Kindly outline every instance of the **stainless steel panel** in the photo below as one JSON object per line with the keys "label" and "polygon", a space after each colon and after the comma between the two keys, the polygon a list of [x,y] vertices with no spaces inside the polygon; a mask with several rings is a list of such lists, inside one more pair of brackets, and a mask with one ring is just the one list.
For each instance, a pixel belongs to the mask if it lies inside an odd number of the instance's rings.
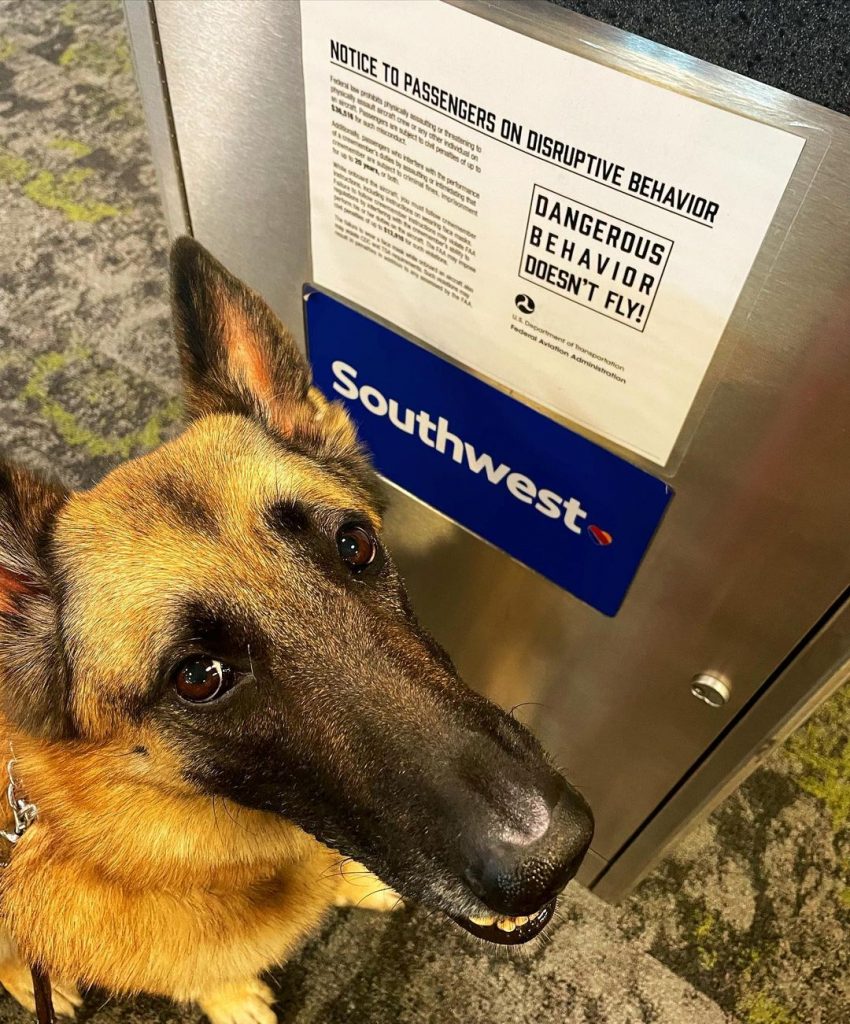
{"label": "stainless steel panel", "polygon": [[700,765],[644,827],[612,865],[602,867],[596,876],[595,892],[613,902],[621,899],[650,870],[682,832],[698,819],[706,816],[782,743],[831,694],[850,680],[850,603],[844,602],[828,619],[810,642],[790,662],[788,666]]}
{"label": "stainless steel panel", "polygon": [[582,864],[576,877],[579,882],[588,887],[593,887],[595,880],[602,875],[608,866],[608,862],[603,859],[591,849],[586,856]]}
{"label": "stainless steel panel", "polygon": [[308,199],[303,91],[300,57],[300,15],[298,3],[254,0],[250,4],[219,0],[158,0],[154,3],[194,235],[265,296],[303,344],[300,286],[310,278]]}
{"label": "stainless steel panel", "polygon": [[133,54],[133,58],[148,126],[152,150],[156,155],[156,171],[168,232],[173,237],[186,233],[189,229],[187,200],[184,193],[176,140],[173,130],[164,71],[160,57],[159,43],[153,5],[144,0],[126,0],[124,10]]}
{"label": "stainless steel panel", "polygon": [[[846,351],[850,303],[850,208],[847,203],[850,132],[848,118],[544,3],[470,3],[457,5],[572,52],[729,109],[807,135],[807,147],[684,431],[671,479],[677,495],[619,616],[608,620],[408,496],[397,494],[390,528],[421,617],[452,652],[469,682],[511,708],[538,731],[597,809],[596,863],[612,860],[843,591],[850,576],[850,547],[844,530],[850,493],[849,360]],[[293,328],[300,329],[300,285],[309,278],[308,196],[297,4],[255,0],[249,5],[210,0],[157,0],[156,9],[188,199],[196,235],[268,297]],[[690,696],[690,679],[702,671],[716,671],[732,681],[732,700],[722,709],[711,709]]]}

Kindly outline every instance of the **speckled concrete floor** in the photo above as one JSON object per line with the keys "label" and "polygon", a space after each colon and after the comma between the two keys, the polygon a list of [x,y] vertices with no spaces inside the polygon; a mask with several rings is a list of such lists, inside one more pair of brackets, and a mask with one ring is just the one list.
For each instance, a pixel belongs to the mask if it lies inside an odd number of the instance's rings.
{"label": "speckled concrete floor", "polygon": [[[547,942],[530,955],[498,957],[471,943],[464,935],[420,911],[404,911],[388,918],[355,911],[337,912],[297,959],[277,972],[281,1019],[292,1024],[370,1024],[426,1022],[612,1024],[711,1024],[736,1018],[750,1024],[842,1024],[850,1019],[850,747],[846,738],[850,693],[835,696],[820,713],[677,849],[622,908],[610,908],[580,889],[574,890]],[[167,331],[166,238],[119,6],[109,0],[1,0],[0,10],[0,295],[0,448],[6,454],[85,487],[118,462],[150,447],[179,428],[176,364]],[[198,1020],[196,1013],[148,998],[119,1004],[92,992],[81,1015],[85,1020]],[[0,996],[0,1021],[27,1019],[9,998]]]}

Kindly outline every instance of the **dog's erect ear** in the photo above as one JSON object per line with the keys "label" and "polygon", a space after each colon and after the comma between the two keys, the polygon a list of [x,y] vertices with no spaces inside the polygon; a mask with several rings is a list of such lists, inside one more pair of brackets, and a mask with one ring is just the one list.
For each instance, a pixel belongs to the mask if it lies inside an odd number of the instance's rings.
{"label": "dog's erect ear", "polygon": [[14,726],[36,735],[55,737],[69,734],[67,675],[61,645],[59,623],[59,600],[50,565],[50,542],[56,517],[67,497],[67,492],[24,469],[0,460],[0,711]]}
{"label": "dog's erect ear", "polygon": [[268,429],[287,441],[325,455],[342,458],[357,451],[355,430],[342,406],[328,402],[311,384],[310,370],[298,350],[295,341],[261,297],[233,276],[197,242],[185,236],[174,244],[171,255],[173,320],[183,373],[186,408],[192,418],[214,413],[235,413],[259,418]]}

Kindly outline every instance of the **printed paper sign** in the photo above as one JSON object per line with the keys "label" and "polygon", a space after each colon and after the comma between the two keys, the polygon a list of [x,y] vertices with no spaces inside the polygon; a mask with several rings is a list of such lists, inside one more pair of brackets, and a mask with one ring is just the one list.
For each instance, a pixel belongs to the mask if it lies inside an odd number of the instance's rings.
{"label": "printed paper sign", "polygon": [[326,0],[301,3],[314,278],[506,387],[658,463],[666,462],[803,147],[804,139],[566,53],[440,2]]}
{"label": "printed paper sign", "polygon": [[534,186],[519,276],[640,331],[644,329],[673,244],[672,240],[663,238],[629,223],[620,221],[550,190]]}
{"label": "printed paper sign", "polygon": [[662,481],[326,295],[313,291],[306,298],[307,341],[315,383],[328,397],[345,403],[379,470],[391,480],[604,613],[616,614],[673,493]]}

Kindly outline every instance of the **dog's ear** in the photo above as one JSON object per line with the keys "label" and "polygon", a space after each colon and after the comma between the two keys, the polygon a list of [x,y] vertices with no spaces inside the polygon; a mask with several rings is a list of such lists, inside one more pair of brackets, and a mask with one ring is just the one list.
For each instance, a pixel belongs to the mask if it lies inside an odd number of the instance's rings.
{"label": "dog's ear", "polygon": [[16,727],[35,735],[57,737],[69,734],[67,675],[60,637],[58,588],[50,567],[50,543],[56,517],[67,497],[67,491],[24,469],[0,460],[0,712]]}
{"label": "dog's ear", "polygon": [[338,403],[329,403],[311,383],[311,374],[292,337],[261,297],[232,275],[203,246],[185,236],[174,243],[171,258],[173,320],[182,369],[187,413],[194,418],[213,413],[235,413],[259,418],[269,430],[294,445],[341,461],[358,454],[355,430],[345,410]]}

